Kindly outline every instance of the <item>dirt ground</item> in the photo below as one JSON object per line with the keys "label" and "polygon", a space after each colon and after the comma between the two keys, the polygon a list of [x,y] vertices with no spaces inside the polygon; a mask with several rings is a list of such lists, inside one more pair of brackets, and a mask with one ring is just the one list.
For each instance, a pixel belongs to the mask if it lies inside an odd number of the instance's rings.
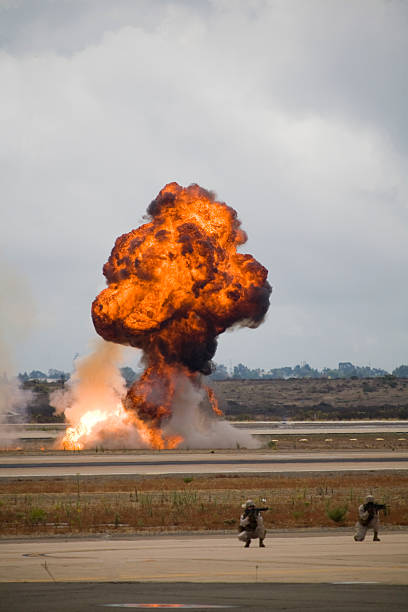
{"label": "dirt ground", "polygon": [[408,418],[408,379],[394,379],[389,376],[369,379],[299,379],[277,380],[234,380],[212,381],[212,386],[227,417],[231,419],[278,420],[295,419],[299,420],[318,419],[348,419],[385,418],[404,419]]}

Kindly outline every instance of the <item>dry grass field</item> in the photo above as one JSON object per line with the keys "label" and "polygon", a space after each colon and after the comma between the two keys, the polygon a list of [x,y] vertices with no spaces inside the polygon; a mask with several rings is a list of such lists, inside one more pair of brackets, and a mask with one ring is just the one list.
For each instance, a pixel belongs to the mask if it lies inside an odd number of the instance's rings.
{"label": "dry grass field", "polygon": [[194,530],[228,530],[237,528],[242,503],[249,497],[262,505],[265,497],[270,510],[264,514],[266,526],[271,529],[310,527],[323,527],[350,526],[355,524],[357,507],[368,492],[373,493],[378,501],[387,504],[387,512],[381,521],[386,525],[408,525],[408,475],[404,473],[338,474],[292,476],[278,475],[255,477],[217,475],[210,477],[183,478],[166,476],[145,478],[81,477],[46,479],[17,479],[0,481],[0,533],[3,537],[27,534],[84,534],[109,532],[114,533],[157,533]]}
{"label": "dry grass field", "polygon": [[278,380],[234,380],[212,381],[213,387],[227,418],[239,420],[245,418],[257,420],[282,420],[295,419],[299,420],[318,419],[356,419],[381,418],[408,419],[408,379],[396,379],[389,377],[368,379],[300,379]]}

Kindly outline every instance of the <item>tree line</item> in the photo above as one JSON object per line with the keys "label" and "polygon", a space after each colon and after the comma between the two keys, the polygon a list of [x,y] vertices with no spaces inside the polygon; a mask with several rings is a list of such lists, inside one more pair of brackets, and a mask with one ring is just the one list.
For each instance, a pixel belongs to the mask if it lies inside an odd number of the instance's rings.
{"label": "tree line", "polygon": [[408,365],[401,365],[393,370],[391,373],[379,368],[373,368],[369,366],[359,366],[355,365],[350,362],[340,362],[337,369],[327,368],[320,370],[313,368],[308,363],[299,364],[294,367],[288,366],[266,370],[258,368],[254,369],[249,368],[241,363],[235,366],[230,370],[223,364],[215,364],[214,370],[210,376],[213,380],[223,380],[232,379],[251,380],[256,379],[260,380],[302,378],[316,379],[320,378],[335,379],[356,379],[384,377],[408,378]]}
{"label": "tree line", "polygon": [[[226,380],[230,379],[251,380],[256,379],[261,380],[276,379],[305,378],[315,379],[320,378],[339,379],[356,378],[360,379],[390,376],[398,378],[408,378],[408,365],[401,365],[394,369],[391,373],[383,369],[355,365],[350,362],[340,362],[337,368],[324,368],[320,370],[313,368],[307,363],[299,364],[293,367],[288,366],[266,370],[260,368],[252,369],[241,363],[229,369],[223,364],[213,364],[213,371],[208,378],[215,380]],[[70,373],[51,368],[47,374],[39,370],[34,370],[30,372],[19,373],[18,378],[23,382],[31,380],[65,382],[70,379]],[[136,372],[133,368],[126,366],[119,369],[122,375],[128,385],[132,384],[139,376],[141,372]]]}

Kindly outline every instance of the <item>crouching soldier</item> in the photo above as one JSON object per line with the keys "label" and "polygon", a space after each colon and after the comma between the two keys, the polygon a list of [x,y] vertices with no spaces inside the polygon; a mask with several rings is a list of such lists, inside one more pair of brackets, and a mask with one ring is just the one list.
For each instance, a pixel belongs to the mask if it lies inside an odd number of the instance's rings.
{"label": "crouching soldier", "polygon": [[264,540],[266,533],[261,512],[269,509],[267,508],[256,508],[254,503],[252,500],[248,500],[242,507],[245,509],[240,518],[240,533],[238,537],[239,540],[245,542],[245,547],[250,547],[251,539],[255,539],[259,538],[259,547],[265,547]]}
{"label": "crouching soldier", "polygon": [[374,534],[373,541],[381,541],[378,536],[379,528],[379,516],[378,514],[379,510],[385,510],[386,506],[382,504],[378,504],[374,502],[374,497],[371,495],[367,495],[365,504],[360,505],[358,511],[358,520],[356,524],[356,532],[354,536],[354,541],[362,541],[364,540],[368,529],[373,529]]}

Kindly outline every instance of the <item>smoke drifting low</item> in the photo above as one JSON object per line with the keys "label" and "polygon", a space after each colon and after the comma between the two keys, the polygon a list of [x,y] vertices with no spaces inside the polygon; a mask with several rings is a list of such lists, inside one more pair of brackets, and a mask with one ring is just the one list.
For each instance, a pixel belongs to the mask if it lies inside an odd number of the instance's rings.
{"label": "smoke drifting low", "polygon": [[18,429],[15,425],[26,422],[26,406],[32,400],[32,395],[30,391],[22,389],[18,380],[3,374],[0,378],[0,449],[14,447],[18,439]]}
{"label": "smoke drifting low", "polygon": [[[64,414],[67,421],[75,426],[68,429],[57,442],[57,447],[74,448],[90,448],[103,447],[107,449],[147,449],[152,447],[151,429],[140,419],[135,419],[133,412],[125,412],[122,402],[126,395],[126,384],[120,373],[119,367],[123,357],[123,347],[100,340],[95,342],[93,351],[87,356],[76,361],[76,368],[65,389],[53,392],[50,402],[59,414]],[[189,378],[174,372],[174,392],[171,416],[163,426],[163,435],[167,440],[177,439],[179,448],[234,448],[238,447],[255,448],[260,445],[253,437],[240,430],[235,428],[222,418],[215,419],[212,413],[204,407],[207,398],[205,391],[192,384]]]}
{"label": "smoke drifting low", "polygon": [[181,377],[175,384],[176,390],[172,407],[172,413],[170,419],[163,426],[164,438],[179,435],[183,440],[179,443],[178,448],[187,449],[202,449],[215,448],[219,449],[236,448],[258,448],[261,444],[253,436],[233,426],[223,418],[214,418],[214,415],[203,407],[207,401],[205,390],[192,384],[189,378]]}
{"label": "smoke drifting low", "polygon": [[121,362],[123,350],[119,345],[96,340],[93,352],[88,356],[75,361],[75,371],[66,385],[65,389],[56,391],[51,395],[50,403],[56,410],[57,414],[64,413],[67,421],[77,425],[78,431],[85,439],[92,430],[92,444],[104,441],[112,430],[112,421],[120,425],[123,421],[117,417],[118,411],[123,410],[121,402],[126,393],[126,386],[117,365]]}
{"label": "smoke drifting low", "polygon": [[7,262],[0,260],[0,284],[2,288],[2,296],[0,302],[0,432],[0,448],[9,448],[15,446],[18,438],[18,428],[14,426],[26,421],[26,407],[32,399],[32,393],[22,388],[19,381],[14,375],[13,360],[14,349],[17,342],[23,341],[32,321],[33,313],[29,291],[24,280],[12,266]]}

